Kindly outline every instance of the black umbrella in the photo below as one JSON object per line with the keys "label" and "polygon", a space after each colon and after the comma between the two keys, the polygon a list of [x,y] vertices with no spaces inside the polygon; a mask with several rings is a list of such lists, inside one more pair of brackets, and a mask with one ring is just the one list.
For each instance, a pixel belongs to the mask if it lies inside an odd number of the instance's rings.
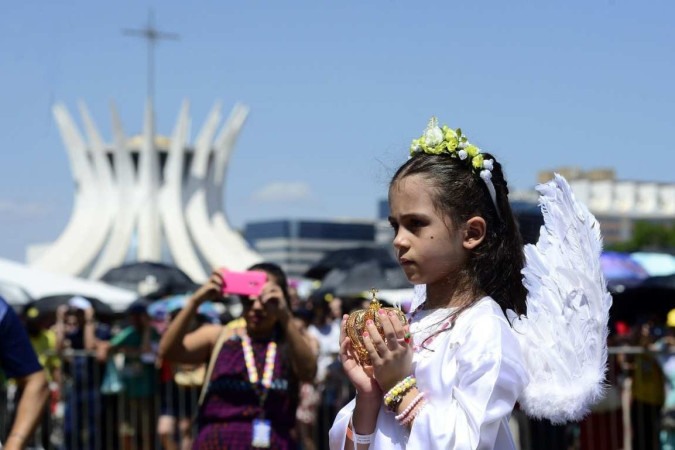
{"label": "black umbrella", "polygon": [[110,270],[101,277],[101,281],[118,287],[135,291],[144,297],[153,299],[191,292],[200,286],[191,280],[188,275],[175,266],[153,262],[138,262],[123,265]]}
{"label": "black umbrella", "polygon": [[642,287],[656,287],[668,289],[672,289],[675,293],[675,274],[669,274],[671,275],[657,276],[653,276],[646,279],[639,285]]}
{"label": "black umbrella", "polygon": [[618,321],[624,321],[628,323],[633,324],[642,319],[649,318],[655,318],[657,321],[664,322],[669,311],[675,307],[675,288],[642,285],[629,288],[622,292],[613,294],[613,302],[610,311],[610,318],[613,322]]}
{"label": "black umbrella", "polygon": [[374,260],[388,268],[394,268],[399,266],[395,260],[387,249],[380,247],[357,247],[337,250],[325,254],[321,260],[308,269],[304,276],[308,278],[318,279],[322,279],[331,271],[335,269],[348,269],[356,264],[368,261]]}
{"label": "black umbrella", "polygon": [[[63,305],[68,305],[69,301],[77,295],[72,294],[61,294],[42,297],[30,303],[26,308],[33,307],[41,314],[48,315],[54,314],[59,307]],[[99,315],[110,316],[114,314],[113,309],[107,304],[96,298],[78,295],[90,302],[96,314]]]}
{"label": "black umbrella", "polygon": [[356,264],[348,268],[344,269],[339,268],[331,270],[325,277],[319,291],[331,292],[338,296],[353,296],[358,295],[373,288],[380,289],[402,289],[411,287],[410,283],[401,269],[397,264],[393,267],[374,260],[370,260]]}

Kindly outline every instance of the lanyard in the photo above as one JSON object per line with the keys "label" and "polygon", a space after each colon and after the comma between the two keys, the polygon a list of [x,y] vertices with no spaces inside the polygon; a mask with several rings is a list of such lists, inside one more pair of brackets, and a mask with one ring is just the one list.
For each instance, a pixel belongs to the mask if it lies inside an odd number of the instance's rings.
{"label": "lanyard", "polygon": [[262,380],[259,380],[258,372],[256,367],[255,360],[250,338],[248,335],[244,335],[241,339],[244,357],[250,383],[258,396],[261,410],[264,404],[271,385],[274,370],[277,347],[276,342],[272,340],[268,343],[266,353],[263,371]]}

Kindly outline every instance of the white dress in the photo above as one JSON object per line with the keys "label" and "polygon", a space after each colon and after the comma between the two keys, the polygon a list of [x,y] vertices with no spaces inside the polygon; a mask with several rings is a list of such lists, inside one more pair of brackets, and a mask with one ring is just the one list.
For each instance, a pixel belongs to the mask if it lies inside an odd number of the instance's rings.
{"label": "white dress", "polygon": [[[498,304],[487,296],[459,316],[452,330],[439,333],[430,344],[417,351],[413,358],[413,370],[419,390],[425,393],[426,404],[414,421],[410,432],[396,421],[393,414],[382,405],[378,416],[375,433],[370,450],[411,449],[495,449],[502,450],[515,448],[507,423],[518,397],[529,382],[518,340]],[[410,328],[415,345],[419,346],[425,338],[432,334],[450,313],[449,308],[417,312]],[[355,403],[353,399],[337,415],[329,434],[330,448],[336,450],[344,449],[347,429]]]}

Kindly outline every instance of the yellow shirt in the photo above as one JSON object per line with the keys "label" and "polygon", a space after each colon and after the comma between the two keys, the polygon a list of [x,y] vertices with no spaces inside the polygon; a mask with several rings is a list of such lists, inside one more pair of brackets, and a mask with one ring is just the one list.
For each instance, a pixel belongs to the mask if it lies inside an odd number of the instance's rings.
{"label": "yellow shirt", "polygon": [[654,356],[649,354],[640,354],[635,356],[635,368],[632,385],[632,395],[634,399],[653,405],[662,405],[665,398],[665,382],[662,370]]}
{"label": "yellow shirt", "polygon": [[39,363],[45,368],[48,378],[51,382],[51,375],[54,369],[60,368],[61,362],[55,353],[56,347],[56,340],[55,333],[50,330],[44,330],[35,336],[29,335],[31,344],[37,355]]}

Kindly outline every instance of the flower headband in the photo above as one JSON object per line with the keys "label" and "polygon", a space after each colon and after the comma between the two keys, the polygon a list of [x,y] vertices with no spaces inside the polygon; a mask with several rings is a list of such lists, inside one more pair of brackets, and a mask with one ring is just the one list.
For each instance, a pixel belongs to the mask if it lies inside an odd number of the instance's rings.
{"label": "flower headband", "polygon": [[498,215],[499,217],[499,209],[497,204],[495,187],[491,180],[494,161],[493,159],[485,159],[479,148],[468,141],[467,137],[463,135],[461,129],[452,130],[445,125],[439,127],[437,118],[432,116],[423,134],[420,138],[413,140],[410,149],[410,156],[420,153],[436,155],[447,154],[451,157],[456,158],[467,163],[473,172],[478,174],[487,187]]}

